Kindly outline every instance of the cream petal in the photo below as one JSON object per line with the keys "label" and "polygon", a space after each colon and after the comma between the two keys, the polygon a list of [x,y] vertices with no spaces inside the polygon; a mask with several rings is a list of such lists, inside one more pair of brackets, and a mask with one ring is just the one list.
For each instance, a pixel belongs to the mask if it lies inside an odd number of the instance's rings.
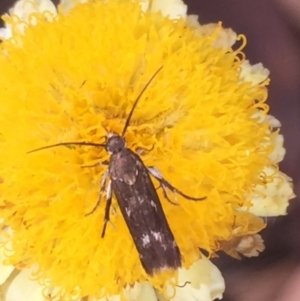
{"label": "cream petal", "polygon": [[[11,266],[6,266],[1,263],[0,266],[0,285],[1,285],[6,281],[13,271],[14,269],[14,267],[10,265]],[[2,260],[1,261],[2,263]]]}
{"label": "cream petal", "polygon": [[262,64],[260,63],[253,65],[250,64],[248,60],[247,60],[243,62],[240,75],[240,79],[245,82],[251,82],[253,87],[254,86],[259,84],[262,82],[267,79],[270,73],[268,69],[264,68]]}
{"label": "cream petal", "polygon": [[[295,197],[293,190],[292,179],[283,173],[279,171],[275,171],[275,173],[273,176],[273,181],[264,185],[257,185],[254,190],[255,192],[251,201],[252,205],[249,211],[250,212],[258,216],[263,216],[267,217],[272,216],[287,215],[287,208],[289,204],[289,200]],[[272,168],[265,168],[264,171],[267,176],[273,175],[274,171]]]}
{"label": "cream petal", "polygon": [[[261,144],[267,146],[272,145],[274,148],[273,152],[269,155],[270,160],[274,163],[278,163],[282,161],[285,155],[286,151],[283,145],[284,143],[284,139],[283,135],[279,134],[277,134],[272,136],[272,139]],[[270,127],[267,131],[268,135],[269,133],[270,135],[271,131],[276,130],[281,127],[281,122],[274,117],[275,116],[263,114],[261,111],[258,111],[254,114],[253,114],[252,118],[257,120],[258,123],[262,123],[266,121],[270,126]]]}
{"label": "cream petal", "polygon": [[[47,20],[51,21],[57,13],[55,6],[51,0],[35,0],[31,1],[27,0],[18,0],[8,11],[9,15],[15,15],[19,18],[26,23],[30,23],[35,26],[37,20],[33,17],[29,17],[33,13],[48,13],[43,15]],[[9,24],[5,24],[5,28],[0,28],[0,39],[9,39],[12,35],[12,30]],[[23,23],[18,25],[17,29],[23,34],[26,24]]]}
{"label": "cream petal", "polygon": [[[284,139],[283,135],[279,134],[277,134],[271,142],[271,143],[274,147],[274,149],[272,153],[269,156],[272,162],[277,163],[281,162],[283,159],[285,155],[286,151],[283,145],[284,143]],[[280,121],[273,116],[271,115],[266,115],[266,120],[270,126],[271,130],[275,130],[281,127],[281,125]]]}
{"label": "cream petal", "polygon": [[0,40],[4,40],[8,39],[12,36],[12,32],[10,27],[2,27],[4,28],[0,28]]}
{"label": "cream petal", "polygon": [[271,127],[271,128],[276,129],[281,127],[281,122],[273,116],[271,115],[267,115],[267,121]]}
{"label": "cream petal", "polygon": [[225,28],[221,27],[221,25],[217,23],[211,23],[203,25],[200,24],[198,20],[198,16],[196,15],[188,15],[186,19],[186,22],[188,26],[193,27],[197,30],[197,33],[201,36],[209,36],[213,35],[216,30],[218,34],[213,44],[215,48],[222,48],[227,49],[232,47],[235,43],[237,39],[237,34],[230,28]]}
{"label": "cream petal", "polygon": [[0,285],[2,285],[7,279],[10,276],[14,269],[14,266],[10,265],[4,265],[3,262],[6,258],[4,254],[4,250],[2,247],[0,250]]}
{"label": "cream petal", "polygon": [[283,135],[279,134],[275,136],[272,142],[273,147],[274,145],[274,149],[273,151],[269,156],[270,160],[275,163],[278,163],[282,161],[285,155],[286,151],[284,147],[283,146],[284,142],[284,138]]}
{"label": "cream petal", "polygon": [[188,269],[180,269],[178,275],[178,281],[179,285],[175,288],[171,285],[168,286],[164,296],[158,293],[159,301],[164,301],[168,300],[175,301],[211,301],[216,299],[222,299],[222,295],[225,289],[225,283],[223,278],[220,272],[216,266],[212,264],[210,260],[203,256],[201,259],[196,262]]}
{"label": "cream petal", "polygon": [[159,0],[155,0],[157,1],[153,1],[152,5],[151,10],[155,12],[159,11],[163,14],[161,15],[167,16],[172,19],[185,18],[186,18],[187,12],[187,6],[183,1],[179,0],[165,0],[163,1]]}
{"label": "cream petal", "polygon": [[[129,286],[126,287],[123,291],[124,296],[127,301],[156,301],[158,300],[154,289],[148,282],[143,282],[145,283],[135,283],[133,287]],[[119,301],[123,300],[120,295],[112,295],[114,296],[106,297],[97,300],[98,301]],[[93,301],[96,301],[94,298]]]}
{"label": "cream petal", "polygon": [[[168,286],[164,295],[159,292],[156,292],[150,284],[146,282],[141,284],[137,283],[132,287],[128,286],[122,291],[126,300],[131,301],[187,301],[185,300],[194,301],[211,301],[217,299],[215,298],[221,299],[225,288],[224,280],[218,268],[209,261],[204,255],[203,258],[194,263],[189,269],[180,269],[178,275],[178,281],[179,285],[174,288],[172,284]],[[111,296],[99,299],[96,301],[121,301],[122,299],[120,295]]]}
{"label": "cream petal", "polygon": [[154,289],[149,283],[145,282],[141,284],[137,283],[136,282],[133,288],[132,288],[128,286],[128,287],[124,289],[124,294],[125,298],[129,301],[157,301],[157,299],[156,294]]}
{"label": "cream petal", "polygon": [[199,16],[197,15],[188,15],[186,19],[186,21],[187,25],[193,27],[197,27],[201,26],[199,22]]}
{"label": "cream petal", "polygon": [[204,35],[211,35],[217,30],[219,30],[218,35],[215,41],[214,42],[214,47],[217,48],[225,48],[223,49],[231,48],[235,43],[237,38],[237,34],[230,28],[223,28],[217,29],[221,26],[220,25],[216,23],[211,23],[209,24],[201,25],[201,30]]}
{"label": "cream petal", "polygon": [[[69,10],[74,7],[75,3],[74,0],[61,0],[60,2],[61,8],[62,6],[62,11],[65,13]],[[85,3],[89,0],[78,0],[77,3]]]}
{"label": "cream petal", "polygon": [[[239,236],[234,236],[231,240],[225,241],[221,243],[221,249],[227,254],[232,257],[237,259],[241,259],[241,254],[246,257],[255,257],[259,256],[260,252],[264,251],[265,247],[264,242],[260,235],[258,234],[253,234],[249,235]],[[238,235],[239,231],[241,228],[239,227],[234,229],[232,234],[234,235]]]}
{"label": "cream petal", "polygon": [[[12,249],[11,247],[11,243],[9,243],[4,249],[3,245],[0,249],[0,285],[2,285],[8,278],[14,270],[15,269],[14,266],[10,265],[6,265],[4,264],[4,260],[6,260],[9,253],[8,249]],[[11,234],[12,232],[10,228],[5,226],[2,226],[2,230],[4,230],[7,234]],[[4,237],[0,236],[0,241],[3,242],[5,241]]]}
{"label": "cream petal", "polygon": [[40,13],[49,12],[53,15],[56,15],[57,11],[55,6],[51,0],[36,0],[32,1],[24,0],[18,0],[13,7],[9,9],[9,14],[12,15],[16,15],[22,20],[26,22],[30,22],[28,18],[30,14],[35,13]]}
{"label": "cream petal", "polygon": [[247,235],[239,238],[238,244],[236,246],[236,251],[241,254],[242,254],[247,257],[255,257],[259,256],[260,252],[264,251],[265,247],[264,242],[262,238],[259,234],[254,234],[252,235]]}
{"label": "cream petal", "polygon": [[12,282],[4,285],[6,286],[4,290],[5,301],[44,301],[44,298],[42,294],[43,287],[38,284],[38,282],[33,281],[29,278],[32,272],[32,269],[24,269],[11,281]]}
{"label": "cream petal", "polygon": [[232,47],[236,42],[237,38],[237,34],[230,28],[224,28],[218,23],[200,24],[198,19],[199,19],[198,15],[188,15],[186,19],[186,22],[188,26],[196,28],[200,34],[201,35],[207,36],[211,36],[216,30],[218,31],[218,35],[214,42],[214,47],[217,48],[222,48],[227,49]]}
{"label": "cream petal", "polygon": [[55,6],[51,0],[35,0],[34,2],[36,6],[37,11],[41,13],[45,12],[49,12],[54,15],[58,14]]}
{"label": "cream petal", "polygon": [[[145,11],[149,9],[153,12],[157,12],[159,11],[161,12],[163,16],[167,16],[171,19],[177,19],[181,18],[185,19],[187,15],[187,6],[183,1],[179,0],[152,0],[151,5],[149,0],[141,0],[140,2],[142,10]],[[151,6],[149,6],[150,3]]]}

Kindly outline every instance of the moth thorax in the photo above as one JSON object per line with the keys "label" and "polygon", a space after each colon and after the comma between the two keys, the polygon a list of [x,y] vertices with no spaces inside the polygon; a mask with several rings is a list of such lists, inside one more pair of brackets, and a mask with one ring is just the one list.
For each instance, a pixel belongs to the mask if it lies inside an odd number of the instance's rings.
{"label": "moth thorax", "polygon": [[113,134],[115,135],[108,135],[108,137],[106,143],[106,148],[107,152],[113,154],[117,153],[121,151],[125,148],[125,142],[123,138],[123,137]]}

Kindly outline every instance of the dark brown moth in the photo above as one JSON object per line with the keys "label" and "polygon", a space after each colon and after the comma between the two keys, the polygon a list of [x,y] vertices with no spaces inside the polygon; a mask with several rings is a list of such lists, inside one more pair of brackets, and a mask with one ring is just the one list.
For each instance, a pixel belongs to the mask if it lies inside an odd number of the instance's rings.
{"label": "dark brown moth", "polygon": [[167,190],[171,190],[174,194],[177,193],[188,200],[199,201],[206,199],[206,197],[198,198],[188,196],[173,186],[162,177],[157,168],[153,167],[146,167],[138,154],[126,147],[124,136],[129,125],[132,115],[139,100],[152,81],[162,68],[161,66],[155,73],[148,82],[137,97],[127,118],[121,135],[114,133],[108,133],[105,143],[101,144],[89,142],[65,142],[47,146],[36,149],[29,152],[30,153],[40,150],[65,145],[84,145],[89,146],[104,147],[110,155],[107,169],[101,179],[100,190],[98,201],[92,211],[87,214],[87,216],[95,212],[99,205],[102,198],[102,194],[106,191],[106,203],[104,215],[104,224],[101,237],[104,238],[107,224],[110,220],[110,211],[113,193],[120,209],[131,235],[135,246],[139,254],[139,258],[146,273],[151,276],[163,269],[176,269],[181,267],[181,255],[178,247],[166,218],[155,187],[151,179],[151,176],[158,181],[163,192],[164,197],[170,202],[175,205],[168,197]]}

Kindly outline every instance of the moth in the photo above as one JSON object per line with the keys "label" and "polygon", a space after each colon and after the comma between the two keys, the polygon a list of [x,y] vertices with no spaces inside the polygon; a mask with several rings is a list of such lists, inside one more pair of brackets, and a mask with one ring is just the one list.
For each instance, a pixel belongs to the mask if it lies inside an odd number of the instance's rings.
{"label": "moth", "polygon": [[164,269],[176,269],[181,267],[181,254],[165,215],[155,187],[150,177],[155,178],[159,183],[165,198],[172,204],[178,205],[171,201],[167,192],[169,190],[175,194],[178,194],[189,200],[201,201],[207,198],[205,197],[198,198],[189,196],[176,188],[164,179],[156,167],[146,167],[139,155],[126,146],[124,137],[134,111],[140,99],[155,77],[163,67],[160,67],[150,79],[140,93],[136,99],[127,118],[121,135],[114,133],[107,133],[106,142],[102,144],[90,142],[65,142],[46,146],[30,151],[30,153],[49,148],[68,145],[80,145],[100,147],[104,147],[110,155],[108,162],[105,162],[108,166],[101,179],[99,197],[94,209],[86,215],[93,214],[99,206],[103,193],[106,192],[106,202],[104,216],[104,223],[101,237],[104,238],[106,230],[107,224],[110,220],[110,213],[113,194],[114,195],[128,228],[136,248],[138,252],[141,263],[146,273],[150,276]]}

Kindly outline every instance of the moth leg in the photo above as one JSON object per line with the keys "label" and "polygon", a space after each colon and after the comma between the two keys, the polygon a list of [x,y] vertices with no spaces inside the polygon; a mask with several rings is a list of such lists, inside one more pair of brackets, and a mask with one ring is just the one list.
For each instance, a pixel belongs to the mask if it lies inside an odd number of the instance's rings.
{"label": "moth leg", "polygon": [[[167,181],[164,179],[156,167],[152,166],[147,168],[149,173],[156,179],[159,181],[164,193],[164,197],[166,193],[166,188],[167,188],[173,192],[174,194],[177,193],[185,198],[189,200],[197,201],[201,201],[205,199],[206,199],[206,197],[196,198],[197,197],[192,197],[184,193],[173,186]],[[167,198],[166,196],[167,200],[170,200]]]}
{"label": "moth leg", "polygon": [[93,214],[100,204],[102,196],[103,191],[104,193],[106,181],[108,176],[108,171],[109,173],[108,168],[104,173],[101,180],[100,189],[97,203],[96,204],[94,207],[89,213],[85,214],[85,216],[89,216],[89,215]]}
{"label": "moth leg", "polygon": [[160,184],[156,190],[158,190],[160,188],[162,189],[164,198],[170,203],[173,205],[176,205],[177,206],[178,204],[177,199],[175,194],[175,200],[176,202],[171,201],[171,200],[168,195],[167,192],[166,186],[162,183],[161,182],[160,180],[159,182]]}
{"label": "moth leg", "polygon": [[110,180],[107,186],[106,199],[106,203],[104,217],[104,223],[101,235],[101,237],[102,239],[105,235],[106,228],[107,224],[110,220],[110,210],[112,199],[112,189],[111,180]]}
{"label": "moth leg", "polygon": [[118,213],[117,212],[116,208],[112,205],[111,206],[111,211],[114,216]]}

